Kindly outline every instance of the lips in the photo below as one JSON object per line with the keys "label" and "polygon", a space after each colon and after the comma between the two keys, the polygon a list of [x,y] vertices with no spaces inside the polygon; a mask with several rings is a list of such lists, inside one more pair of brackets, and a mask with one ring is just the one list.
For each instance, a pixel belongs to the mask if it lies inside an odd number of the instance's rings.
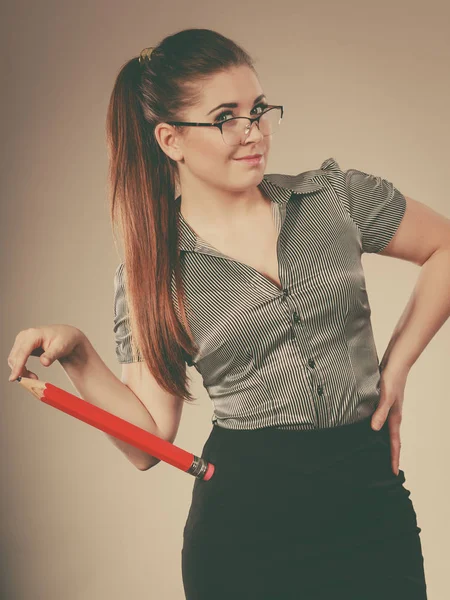
{"label": "lips", "polygon": [[243,157],[235,159],[236,160],[246,160],[259,158],[263,155],[261,154],[252,154],[254,155],[250,155]]}

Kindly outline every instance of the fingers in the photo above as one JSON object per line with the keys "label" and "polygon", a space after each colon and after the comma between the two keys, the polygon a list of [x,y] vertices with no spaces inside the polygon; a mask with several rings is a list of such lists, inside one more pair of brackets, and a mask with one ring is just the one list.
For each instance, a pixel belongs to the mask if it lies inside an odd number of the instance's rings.
{"label": "fingers", "polygon": [[391,418],[389,421],[389,430],[391,457],[392,469],[393,473],[397,476],[399,472],[399,462],[401,449],[400,426],[400,418]]}
{"label": "fingers", "polygon": [[399,431],[392,430],[390,434],[391,457],[392,465],[392,469],[395,475],[398,475],[399,469],[399,461],[401,449],[401,443]]}
{"label": "fingers", "polygon": [[371,423],[371,428],[377,431],[381,429],[387,420],[389,429],[391,464],[393,473],[397,476],[399,472],[399,463],[401,447],[400,431],[400,427],[402,419],[402,413],[396,407],[394,402],[393,406],[386,403],[380,403],[378,407],[372,416]]}
{"label": "fingers", "polygon": [[399,473],[399,455],[397,454],[392,459],[392,464],[391,462],[393,474],[394,473],[397,476]]}
{"label": "fingers", "polygon": [[[30,373],[26,367],[26,362],[30,355],[38,355],[39,350],[42,343],[42,337],[38,329],[31,328],[22,331],[17,335],[12,349],[8,357],[8,364],[11,368],[11,372],[9,377],[9,381],[14,381],[20,376],[28,377]],[[36,380],[39,377],[35,376]]]}
{"label": "fingers", "polygon": [[39,379],[38,375],[37,375],[33,372],[29,371],[26,367],[23,367],[23,368],[16,376],[12,371],[9,377],[9,381],[14,381],[19,377],[25,377],[33,379]]}
{"label": "fingers", "polygon": [[388,416],[391,407],[387,405],[381,405],[381,403],[372,415],[371,423],[372,429],[379,431],[383,426]]}
{"label": "fingers", "polygon": [[[30,356],[35,356],[40,358],[41,365],[48,367],[56,360],[60,360],[72,354],[84,335],[79,329],[69,325],[61,324],[43,326],[30,328],[20,331],[16,338],[12,349],[8,358],[8,363],[11,369],[9,380],[14,381],[20,376],[28,376],[31,372],[26,369],[26,362]],[[33,372],[30,377],[38,379]]]}

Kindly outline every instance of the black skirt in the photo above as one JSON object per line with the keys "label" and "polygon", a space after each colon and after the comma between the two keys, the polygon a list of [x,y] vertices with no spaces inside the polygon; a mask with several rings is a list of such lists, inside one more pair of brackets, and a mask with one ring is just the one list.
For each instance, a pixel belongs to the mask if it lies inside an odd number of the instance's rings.
{"label": "black skirt", "polygon": [[326,429],[304,430],[285,430],[270,428],[251,430],[230,430],[214,425],[202,451],[202,456],[215,465],[215,473],[209,481],[194,479],[192,501],[183,534],[182,575],[186,600],[401,600],[427,600],[420,532],[409,490],[404,487],[405,475],[402,469],[397,476],[392,471],[388,423],[379,431],[373,431],[370,417],[352,424]]}

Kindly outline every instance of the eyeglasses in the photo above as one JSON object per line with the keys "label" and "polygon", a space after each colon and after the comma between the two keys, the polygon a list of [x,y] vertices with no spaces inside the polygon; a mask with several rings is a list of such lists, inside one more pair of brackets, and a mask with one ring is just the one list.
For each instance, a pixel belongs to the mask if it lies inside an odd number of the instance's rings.
{"label": "eyeglasses", "polygon": [[270,136],[278,130],[282,120],[284,109],[282,105],[271,105],[260,114],[253,118],[247,117],[235,117],[216,123],[171,122],[166,122],[171,125],[184,126],[216,127],[221,131],[222,137],[225,143],[232,146],[239,145],[245,141],[250,133],[254,121],[257,122],[258,127],[263,136]]}

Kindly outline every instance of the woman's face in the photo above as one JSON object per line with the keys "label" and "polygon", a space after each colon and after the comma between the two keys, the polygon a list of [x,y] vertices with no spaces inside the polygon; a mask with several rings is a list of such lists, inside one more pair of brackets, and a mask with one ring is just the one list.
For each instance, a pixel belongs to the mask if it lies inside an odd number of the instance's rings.
{"label": "woman's face", "polygon": [[[211,186],[235,192],[242,191],[258,185],[263,178],[270,148],[270,136],[264,137],[260,132],[256,123],[253,123],[250,133],[244,142],[234,146],[228,145],[224,142],[220,130],[215,127],[184,127],[180,136],[175,130],[160,129],[160,139],[168,144],[164,151],[178,162],[181,184],[183,188],[183,181],[191,182],[192,178],[201,180]],[[251,68],[241,65],[215,75],[202,85],[199,104],[186,111],[180,120],[191,122],[222,122],[236,116],[252,117],[261,113],[268,101],[265,97],[257,77]],[[262,160],[256,165],[236,159],[253,154],[263,154]],[[216,107],[225,103],[236,103],[236,107]]]}

